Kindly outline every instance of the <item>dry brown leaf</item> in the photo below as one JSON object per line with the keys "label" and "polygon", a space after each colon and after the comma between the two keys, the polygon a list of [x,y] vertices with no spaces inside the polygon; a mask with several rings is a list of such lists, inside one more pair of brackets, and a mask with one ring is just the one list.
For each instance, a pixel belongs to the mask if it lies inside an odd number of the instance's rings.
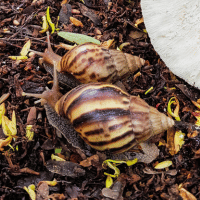
{"label": "dry brown leaf", "polygon": [[196,197],[189,192],[183,188],[181,188],[180,190],[179,188],[180,194],[180,195],[183,199],[184,200],[197,200]]}
{"label": "dry brown leaf", "polygon": [[169,152],[172,156],[175,155],[174,141],[175,129],[173,128],[171,128],[167,130],[167,144],[169,151]]}
{"label": "dry brown leaf", "polygon": [[92,162],[99,162],[99,156],[98,155],[94,155],[90,157],[85,160],[81,161],[80,164],[80,165],[84,167],[88,167],[92,165]]}
{"label": "dry brown leaf", "polygon": [[81,21],[73,17],[70,17],[70,21],[76,26],[84,27],[83,26],[83,25]]}

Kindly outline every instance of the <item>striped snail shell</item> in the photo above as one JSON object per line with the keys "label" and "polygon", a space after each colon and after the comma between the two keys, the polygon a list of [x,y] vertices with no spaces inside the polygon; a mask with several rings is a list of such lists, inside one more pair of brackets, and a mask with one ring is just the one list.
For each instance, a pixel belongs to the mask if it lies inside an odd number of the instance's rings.
{"label": "striped snail shell", "polygon": [[50,45],[49,36],[48,37],[48,50],[44,53],[33,51],[37,54],[42,56],[44,63],[48,64],[52,66],[55,65],[58,72],[63,72],[72,75],[79,81],[82,83],[99,82],[106,82],[113,83],[123,78],[136,71],[145,63],[144,59],[116,50],[106,48],[96,44],[91,43],[87,43],[77,46],[70,50],[62,57],[54,53]]}
{"label": "striped snail shell", "polygon": [[121,153],[128,150],[138,143],[145,141],[153,136],[163,132],[174,125],[174,121],[153,107],[149,106],[145,101],[140,98],[135,96],[131,96],[118,87],[110,84],[100,83],[91,83],[89,84],[81,85],[72,90],[60,98],[60,100],[56,102],[55,108],[56,112],[67,119],[72,123],[74,128],[80,135],[83,140],[93,148],[102,151],[109,150],[113,153]]}
{"label": "striped snail shell", "polygon": [[23,95],[31,96],[41,98],[43,103],[46,103],[52,107],[56,112],[60,116],[71,122],[74,128],[84,140],[88,144],[95,149],[102,151],[109,150],[114,153],[121,153],[128,150],[137,144],[146,141],[153,136],[154,136],[163,132],[174,125],[174,121],[170,118],[163,114],[153,107],[149,106],[145,101],[138,97],[130,95],[117,86],[106,83],[95,83],[83,84],[73,89],[64,95],[62,95],[59,91],[56,69],[54,67],[54,83],[52,89],[46,91],[41,94],[34,94],[24,93]]}

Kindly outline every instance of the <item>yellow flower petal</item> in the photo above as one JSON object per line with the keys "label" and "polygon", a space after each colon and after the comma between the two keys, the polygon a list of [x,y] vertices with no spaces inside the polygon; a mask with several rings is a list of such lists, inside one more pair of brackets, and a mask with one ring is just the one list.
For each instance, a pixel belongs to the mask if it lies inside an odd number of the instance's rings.
{"label": "yellow flower petal", "polygon": [[31,184],[33,185],[31,185],[27,188],[28,187],[24,186],[24,190],[26,190],[29,195],[31,199],[32,200],[36,200],[35,186],[36,185]]}
{"label": "yellow flower petal", "polygon": [[52,160],[61,161],[66,161],[64,159],[60,157],[53,154],[52,153],[51,158]]}
{"label": "yellow flower petal", "polygon": [[30,49],[31,43],[31,42],[32,41],[28,40],[23,47],[20,53],[21,56],[26,56],[28,53]]}
{"label": "yellow flower petal", "polygon": [[[179,113],[179,109],[180,105],[179,107],[179,102],[177,98],[175,97],[173,97],[169,100],[167,110],[170,115],[174,117],[177,121],[180,121],[180,118],[178,114]],[[174,112],[172,112],[171,105],[174,104],[176,105],[176,109],[175,107]]]}
{"label": "yellow flower petal", "polygon": [[10,59],[15,60],[25,60],[29,58],[26,56],[9,56]]}
{"label": "yellow flower petal", "polygon": [[43,20],[42,29],[42,30],[38,32],[43,33],[47,31],[49,26],[48,27],[48,23],[45,15],[44,17],[43,15],[42,20]]}
{"label": "yellow flower petal", "polygon": [[8,136],[11,135],[13,136],[17,134],[16,120],[15,113],[13,110],[12,121],[7,118],[6,116],[2,116],[2,127],[4,134]]}
{"label": "yellow flower petal", "polygon": [[33,139],[34,135],[34,131],[31,131],[31,130],[33,126],[34,125],[27,125],[26,128],[26,136],[29,141]]}
{"label": "yellow flower petal", "polygon": [[106,184],[105,182],[106,188],[110,188],[112,186],[113,182],[113,181],[112,177],[108,175],[106,179]]}
{"label": "yellow flower petal", "polygon": [[185,134],[183,133],[181,132],[183,131],[176,131],[174,139],[175,153],[178,153],[184,143],[185,143],[184,138]]}
{"label": "yellow flower petal", "polygon": [[2,148],[10,144],[12,140],[12,136],[7,137],[5,140],[0,139],[0,151],[1,151],[5,150]]}
{"label": "yellow flower petal", "polygon": [[55,27],[54,23],[52,23],[50,16],[49,9],[49,5],[46,12],[46,17],[47,21],[51,27],[52,31],[51,33],[53,34],[55,31]]}
{"label": "yellow flower petal", "polygon": [[172,165],[172,161],[164,161],[158,164],[153,168],[157,169],[163,169],[168,167]]}
{"label": "yellow flower petal", "polygon": [[5,103],[1,103],[3,104],[0,104],[0,126],[2,123],[2,117],[5,113],[6,109],[5,108]]}

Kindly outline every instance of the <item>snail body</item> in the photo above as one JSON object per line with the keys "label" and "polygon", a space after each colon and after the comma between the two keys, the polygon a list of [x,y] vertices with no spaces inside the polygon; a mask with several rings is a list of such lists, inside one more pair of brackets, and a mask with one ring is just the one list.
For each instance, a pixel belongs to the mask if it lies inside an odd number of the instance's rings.
{"label": "snail body", "polygon": [[81,83],[100,82],[106,82],[113,83],[121,79],[138,70],[144,63],[144,59],[116,50],[106,48],[100,45],[95,44],[91,43],[86,43],[75,47],[70,50],[62,57],[54,53],[50,45],[49,36],[48,39],[48,48],[46,52],[42,53],[33,51],[43,57],[43,62],[48,65],[55,66],[58,72],[61,72],[72,75]]}
{"label": "snail body", "polygon": [[[135,145],[163,132],[174,125],[174,121],[170,118],[163,114],[153,107],[149,106],[145,101],[138,97],[130,95],[118,87],[114,85],[106,83],[95,83],[83,84],[73,89],[64,95],[62,95],[58,90],[58,82],[55,75],[54,78],[54,84],[52,90],[45,91],[43,94],[31,94],[23,93],[26,95],[41,98],[48,104],[62,117],[71,122],[74,128],[84,140],[88,144],[95,149],[102,151],[109,150],[114,153],[120,153],[128,150]],[[54,72],[56,75],[56,71],[54,68]]]}

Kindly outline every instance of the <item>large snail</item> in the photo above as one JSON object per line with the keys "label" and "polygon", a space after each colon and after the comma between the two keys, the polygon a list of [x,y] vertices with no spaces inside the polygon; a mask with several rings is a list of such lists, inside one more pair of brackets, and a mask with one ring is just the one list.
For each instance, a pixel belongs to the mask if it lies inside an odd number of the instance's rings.
{"label": "large snail", "polygon": [[[77,46],[70,50],[62,57],[54,53],[51,47],[49,38],[49,34],[47,34],[48,42],[48,48],[45,53],[34,51],[37,54],[43,57],[43,62],[47,65],[48,71],[50,70],[49,66],[55,65],[58,72],[64,72],[69,76],[73,75],[80,83],[73,83],[68,76],[67,80],[63,80],[66,84],[72,87],[76,86],[81,83],[100,82],[106,82],[113,83],[117,81],[138,70],[144,63],[144,59],[116,50],[106,48],[96,44],[88,43],[83,44]],[[64,79],[63,77],[60,79]]]}
{"label": "large snail", "polygon": [[100,151],[109,150],[114,153],[120,153],[128,150],[138,143],[145,141],[153,136],[163,132],[174,125],[174,121],[170,118],[163,114],[153,107],[149,106],[146,102],[138,97],[130,95],[118,87],[114,85],[106,83],[95,83],[83,84],[73,89],[63,96],[59,91],[56,70],[54,67],[54,81],[53,88],[44,92],[41,94],[32,94],[24,93],[24,95],[40,98],[46,103],[50,105],[59,115],[70,121],[74,128],[80,135],[84,141],[94,148]]}

